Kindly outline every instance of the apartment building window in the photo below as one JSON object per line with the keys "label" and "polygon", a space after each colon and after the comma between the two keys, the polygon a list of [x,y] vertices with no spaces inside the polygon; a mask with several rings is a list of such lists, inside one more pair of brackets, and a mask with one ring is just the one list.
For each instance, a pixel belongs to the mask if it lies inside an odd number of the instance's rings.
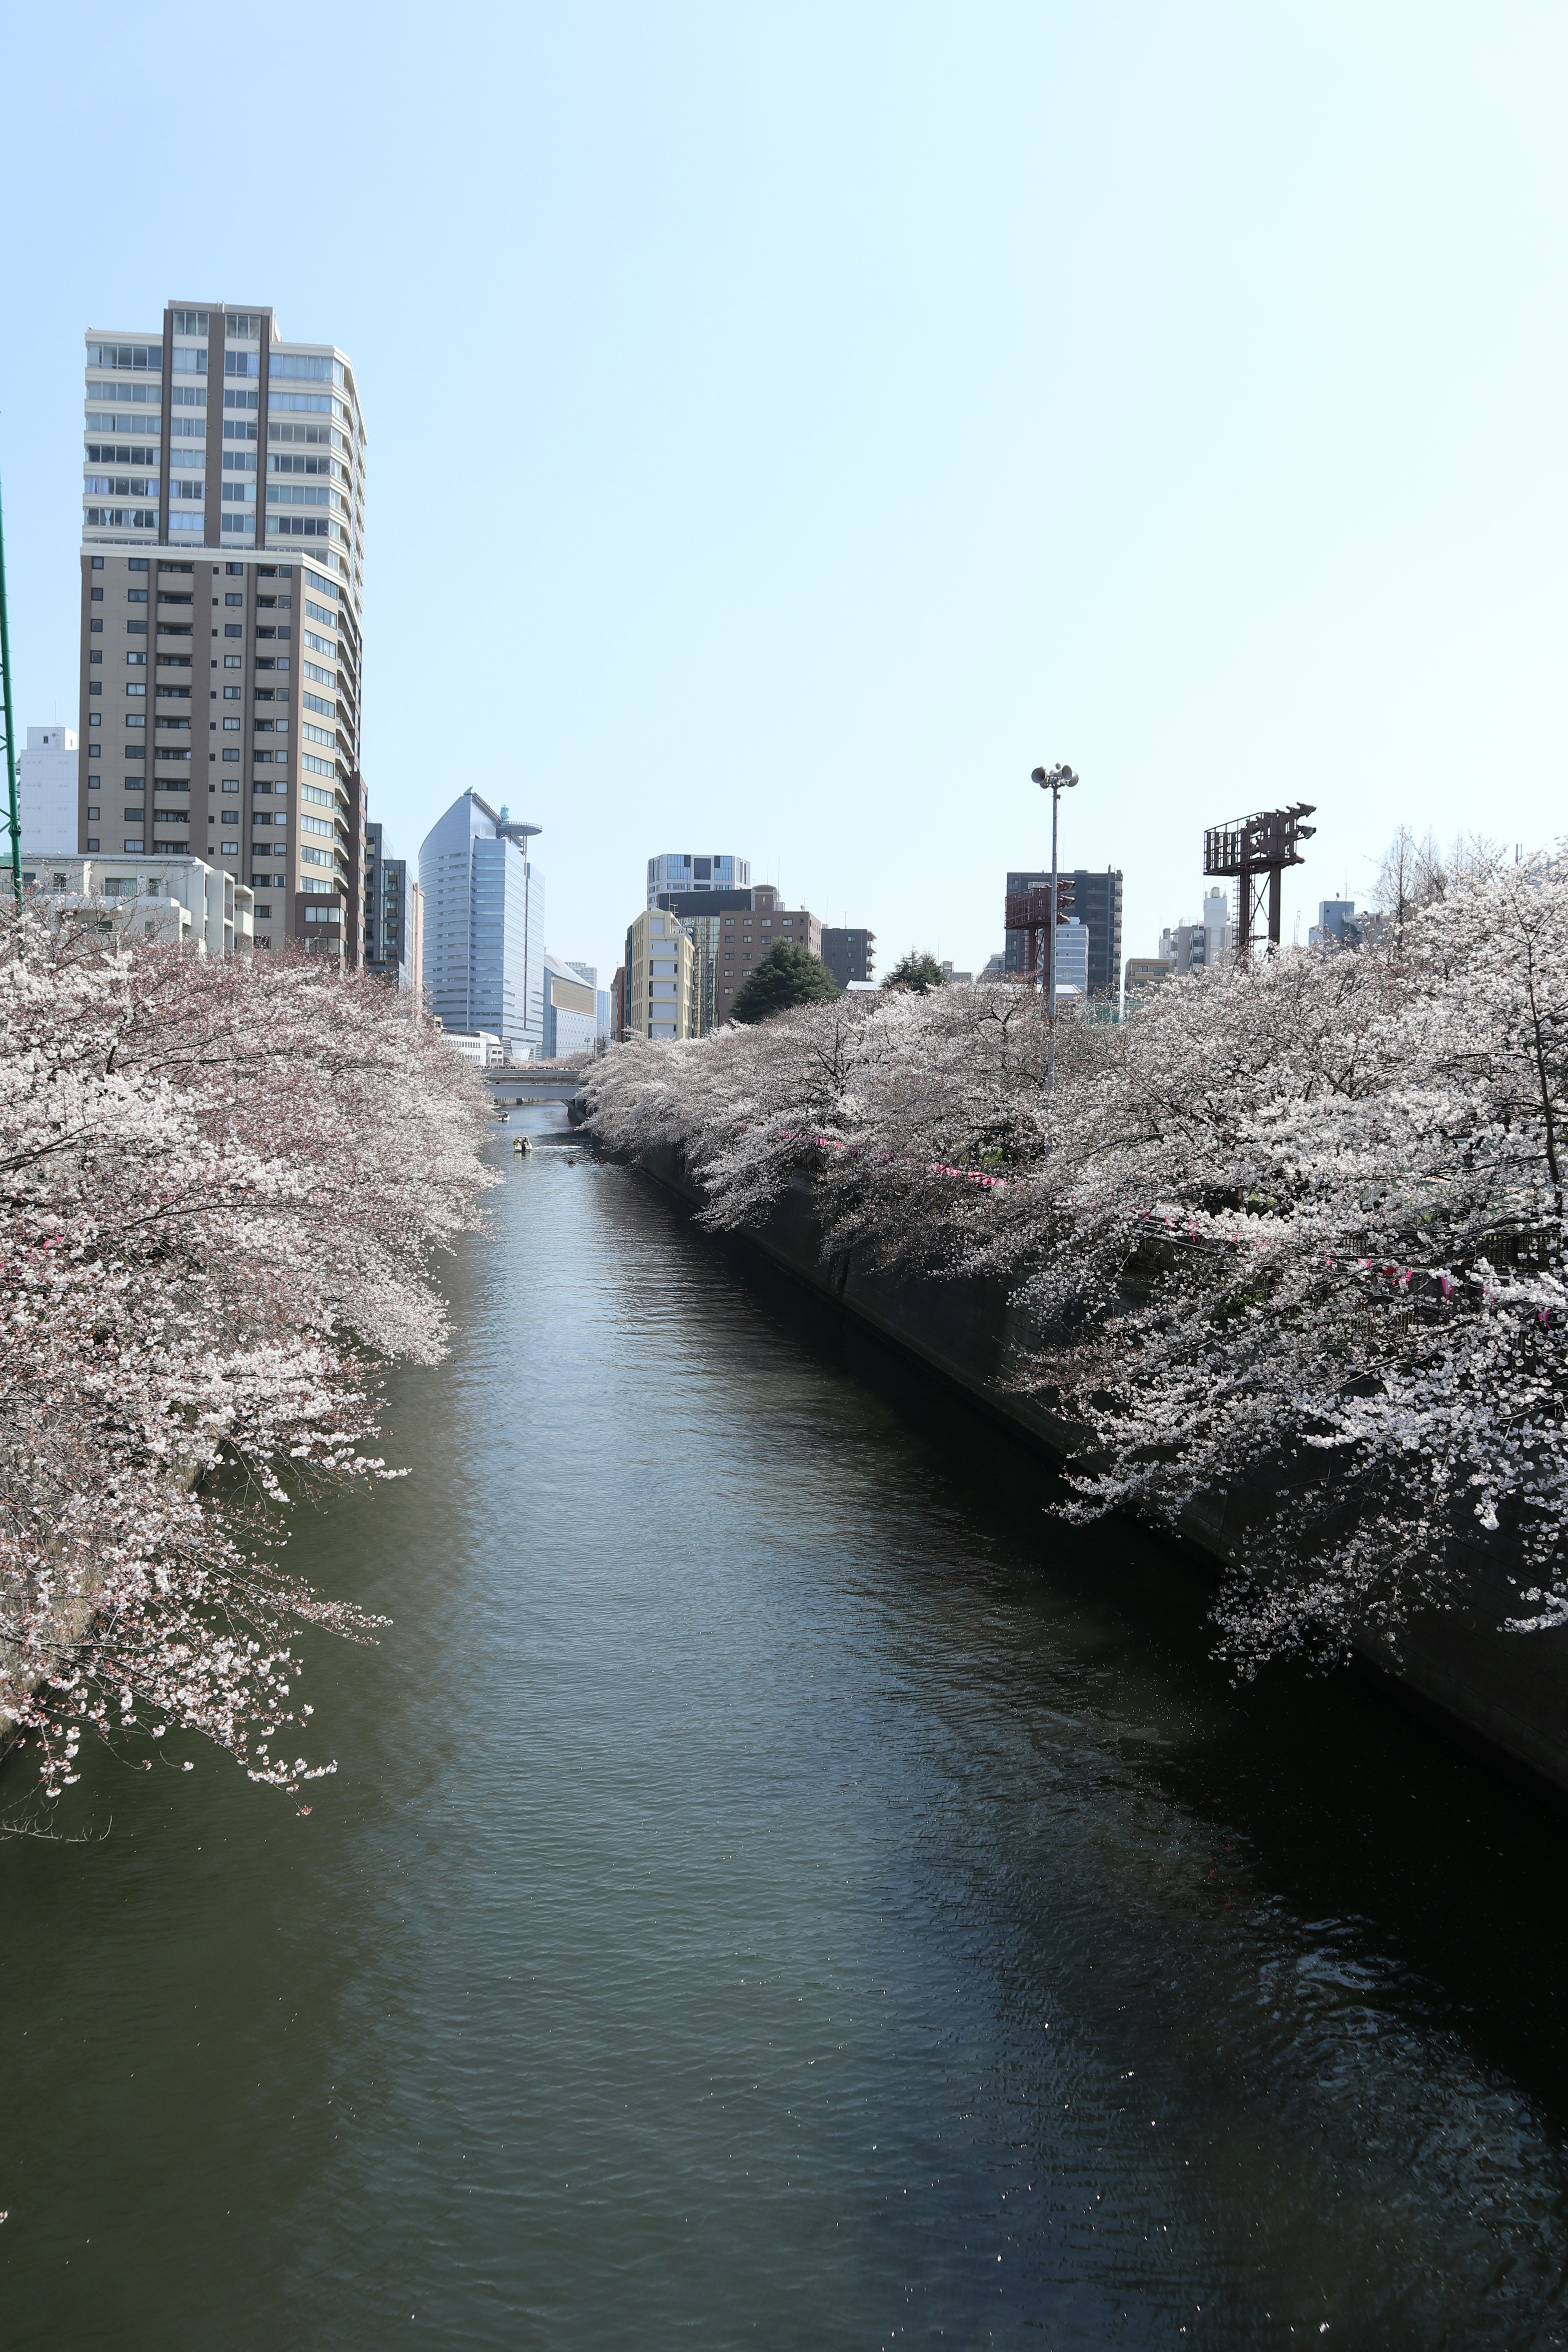
{"label": "apartment building window", "polygon": [[87,362],[89,366],[103,369],[141,371],[161,374],[163,361],[162,344],[149,346],[99,343],[89,343],[87,347]]}

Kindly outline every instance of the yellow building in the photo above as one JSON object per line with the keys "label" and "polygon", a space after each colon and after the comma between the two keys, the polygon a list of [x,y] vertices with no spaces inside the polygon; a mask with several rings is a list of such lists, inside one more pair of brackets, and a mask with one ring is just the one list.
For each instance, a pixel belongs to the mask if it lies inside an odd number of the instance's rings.
{"label": "yellow building", "polygon": [[627,931],[626,962],[626,1027],[630,1034],[658,1040],[682,1040],[700,1034],[701,959],[690,935],[675,915],[651,909],[639,915]]}

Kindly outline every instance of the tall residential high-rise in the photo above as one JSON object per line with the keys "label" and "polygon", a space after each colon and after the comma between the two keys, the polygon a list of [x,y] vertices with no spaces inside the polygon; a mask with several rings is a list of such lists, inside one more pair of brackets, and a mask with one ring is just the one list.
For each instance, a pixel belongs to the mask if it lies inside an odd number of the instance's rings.
{"label": "tall residential high-rise", "polygon": [[[1088,986],[1090,995],[1121,994],[1123,883],[1121,870],[1061,869],[1058,880],[1071,887],[1064,911],[1077,918],[1088,930]],[[1005,935],[1005,969],[1009,977],[1023,977],[1026,968],[1027,932],[1009,929]],[[1049,889],[1050,875],[1048,870],[1008,873],[1006,883],[1007,896],[1017,896],[1032,888]]]}
{"label": "tall residential high-rise", "polygon": [[78,838],[78,737],[75,730],[56,725],[46,728],[27,728],[26,746],[17,761],[18,807],[23,856],[75,855]]}
{"label": "tall residential high-rise", "polygon": [[658,904],[659,893],[717,889],[728,890],[750,887],[750,861],[731,856],[682,854],[668,854],[648,859],[647,907],[651,909]]}
{"label": "tall residential high-rise", "polygon": [[[335,346],[283,341],[269,308],[167,307],[160,331],[88,331],[82,527],[81,714],[76,841],[83,852],[203,854],[253,887],[258,948],[291,940],[355,963],[363,953],[364,790],[360,768],[365,436],[352,362]],[[201,740],[203,691],[208,698],[206,744]]]}
{"label": "tall residential high-rise", "polygon": [[419,851],[419,884],[424,898],[424,985],[426,1008],[454,1033],[492,1032],[500,1035],[510,1059],[529,1059],[541,1053],[545,1040],[542,882],[529,855],[528,843],[542,828],[510,819],[505,806],[497,811],[470,790],[454,802],[426,837]]}

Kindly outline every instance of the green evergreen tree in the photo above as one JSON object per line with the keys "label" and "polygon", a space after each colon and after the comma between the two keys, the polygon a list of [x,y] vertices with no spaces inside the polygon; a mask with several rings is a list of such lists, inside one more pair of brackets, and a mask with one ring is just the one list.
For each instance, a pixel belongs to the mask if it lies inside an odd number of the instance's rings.
{"label": "green evergreen tree", "polygon": [[776,940],[742,983],[731,1007],[731,1017],[740,1024],[753,1024],[796,1005],[837,998],[841,992],[824,962],[805,948],[790,940]]}
{"label": "green evergreen tree", "polygon": [[937,960],[927,952],[911,950],[904,955],[884,978],[883,988],[899,989],[903,987],[923,994],[932,988],[946,985],[946,976]]}

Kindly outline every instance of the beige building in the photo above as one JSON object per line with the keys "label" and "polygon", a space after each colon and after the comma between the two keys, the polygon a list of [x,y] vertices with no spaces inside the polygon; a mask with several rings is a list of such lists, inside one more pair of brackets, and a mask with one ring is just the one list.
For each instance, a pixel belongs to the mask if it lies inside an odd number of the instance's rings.
{"label": "beige building", "polygon": [[766,885],[752,888],[752,910],[725,911],[709,924],[718,935],[713,951],[714,968],[712,993],[714,1025],[721,1025],[730,1018],[733,999],[747,975],[776,940],[789,940],[821,957],[823,927],[819,919],[804,908],[784,908],[775,889]]}
{"label": "beige building", "polygon": [[1128,1009],[1145,1000],[1159,987],[1164,984],[1172,976],[1172,963],[1167,957],[1136,958],[1128,960],[1125,970],[1125,1000]]}
{"label": "beige building", "polygon": [[627,932],[626,964],[626,1027],[628,1034],[656,1039],[679,1040],[696,1036],[700,1031],[701,961],[699,950],[679,919],[666,911],[645,911],[637,918]]}
{"label": "beige building", "polygon": [[195,855],[251,887],[259,948],[303,941],[357,965],[363,954],[364,797],[359,753],[365,439],[352,363],[333,346],[283,341],[269,308],[230,310],[215,304],[165,309],[161,331],[88,331],[86,346],[78,850],[87,856]]}

